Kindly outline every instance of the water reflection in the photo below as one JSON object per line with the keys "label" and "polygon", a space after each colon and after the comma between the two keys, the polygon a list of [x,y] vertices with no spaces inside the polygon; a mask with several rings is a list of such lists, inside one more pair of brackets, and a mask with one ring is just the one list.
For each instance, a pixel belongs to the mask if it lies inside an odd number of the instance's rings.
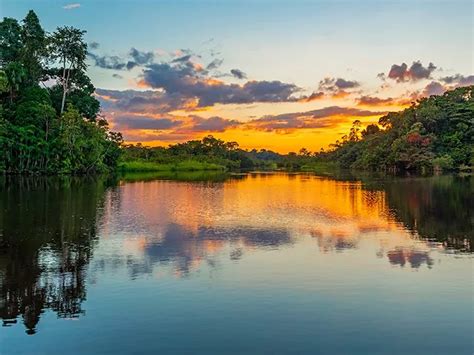
{"label": "water reflection", "polygon": [[[229,257],[234,260],[238,260],[243,256],[243,249],[257,247],[261,248],[272,247],[277,247],[291,242],[288,232],[284,230],[272,229],[258,229],[241,227],[217,229],[210,227],[202,227],[198,229],[197,234],[185,229],[182,225],[170,224],[167,227],[163,237],[159,242],[147,244],[144,248],[144,254],[146,258],[151,264],[160,263],[164,264],[173,263],[176,274],[183,275],[187,275],[200,264],[203,259],[210,261],[209,257],[216,252],[222,249],[228,243],[238,248],[232,251]],[[150,271],[149,267],[142,270]]]}
{"label": "water reflection", "polygon": [[122,173],[117,177],[122,181],[129,182],[146,181],[161,180],[184,181],[188,182],[197,181],[205,182],[204,181],[222,182],[226,180],[231,176],[234,178],[243,177],[246,175],[242,174],[234,174],[218,171],[187,171],[182,172],[170,171],[159,171],[157,172],[132,172]]}
{"label": "water reflection", "polygon": [[253,253],[274,252],[274,258],[286,258],[290,250],[300,256],[301,263],[305,263],[307,248],[314,248],[313,258],[318,254],[358,253],[365,259],[381,259],[398,270],[431,269],[437,265],[433,253],[472,251],[473,227],[472,211],[473,179],[448,176],[417,179],[322,178],[310,175],[254,174],[235,176],[202,176],[198,174],[172,181],[170,176],[149,176],[136,175],[111,183],[102,179],[1,179],[0,204],[0,314],[4,326],[13,325],[21,317],[28,334],[34,334],[42,313],[48,308],[60,318],[78,317],[86,311],[81,307],[86,298],[87,284],[104,276],[119,275],[126,270],[128,282],[144,277],[170,275],[181,278],[191,278],[204,269],[216,270],[226,263],[244,263]]}
{"label": "water reflection", "polygon": [[103,203],[104,187],[102,181],[67,178],[62,179],[30,178],[15,178],[15,182],[8,179],[1,180],[0,199],[0,316],[3,320],[3,325],[8,326],[17,322],[17,318],[21,316],[28,334],[34,334],[36,326],[44,309],[51,309],[61,318],[77,317],[85,312],[80,305],[86,297],[86,270],[91,258],[96,238],[96,221],[100,214],[98,210]]}
{"label": "water reflection", "polygon": [[[456,184],[459,195],[468,185],[469,179],[456,179],[449,177],[424,178],[419,180],[405,179],[367,182],[322,178],[309,175],[261,174],[251,174],[242,178],[189,184],[166,181],[137,182],[120,185],[120,189],[110,194],[107,199],[110,210],[102,225],[103,235],[122,235],[107,247],[111,249],[121,244],[117,253],[128,254],[127,261],[132,277],[136,277],[141,273],[153,274],[155,265],[169,266],[175,275],[184,276],[199,268],[202,262],[212,263],[215,255],[227,248],[229,260],[238,260],[254,249],[287,247],[308,236],[316,241],[319,251],[325,253],[359,249],[360,241],[377,243],[376,257],[382,255],[390,264],[404,267],[407,263],[412,268],[418,268],[424,265],[431,269],[434,263],[430,255],[431,250],[449,250],[456,247],[460,250],[470,250],[470,235],[466,234],[470,221],[465,212],[457,214],[458,222],[450,231],[449,239],[443,234],[423,235],[402,217],[422,209],[425,203],[437,201],[436,188],[440,182],[445,186]],[[419,201],[415,204],[397,205],[392,196],[404,195],[407,201]],[[431,199],[426,199],[426,185],[434,190]],[[454,219],[453,213],[447,213],[446,217]],[[437,223],[448,225],[448,219]],[[458,195],[449,195],[459,201]],[[419,219],[418,227],[424,220]],[[469,202],[461,199],[461,204]],[[438,212],[439,219],[444,215]]]}
{"label": "water reflection", "polygon": [[391,264],[403,266],[408,263],[409,263],[412,268],[419,268],[422,264],[426,264],[430,269],[433,264],[433,259],[430,257],[428,252],[424,251],[420,251],[409,249],[400,248],[396,248],[387,252],[387,256]]}
{"label": "water reflection", "polygon": [[325,236],[320,230],[311,231],[311,236],[316,239],[320,251],[325,253],[334,251],[339,252],[349,249],[353,249],[357,248],[358,242],[357,238],[353,238],[349,235],[342,231],[336,230],[329,234]]}
{"label": "water reflection", "polygon": [[400,179],[384,182],[383,187],[388,199],[388,205],[395,212],[396,216],[412,234],[426,240],[431,240],[443,243],[446,248],[462,250],[472,252],[474,236],[474,213],[472,209],[474,205],[474,179],[470,177],[448,176],[441,176],[426,179],[420,178]]}

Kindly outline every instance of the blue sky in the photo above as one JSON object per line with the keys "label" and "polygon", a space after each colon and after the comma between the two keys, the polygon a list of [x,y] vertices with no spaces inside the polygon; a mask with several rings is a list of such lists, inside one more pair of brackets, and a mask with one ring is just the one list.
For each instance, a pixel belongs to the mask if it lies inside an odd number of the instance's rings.
{"label": "blue sky", "polygon": [[[53,31],[57,26],[70,25],[87,30],[86,41],[100,43],[95,53],[101,56],[126,56],[132,47],[144,52],[153,51],[157,62],[173,59],[173,53],[184,54],[178,50],[191,50],[194,56],[193,62],[205,65],[217,58],[223,61],[218,72],[227,73],[232,69],[238,69],[247,74],[247,80],[266,81],[278,81],[295,84],[306,94],[317,91],[321,80],[330,77],[357,81],[366,94],[380,94],[381,83],[376,74],[388,73],[392,65],[419,61],[426,67],[431,61],[437,69],[427,80],[406,81],[400,85],[393,85],[385,97],[392,97],[422,90],[433,79],[460,74],[467,76],[473,74],[473,3],[469,1],[429,1],[425,0],[377,1],[272,1],[268,0],[240,1],[130,1],[101,1],[1,0],[0,15],[22,19],[30,8],[35,10],[46,30]],[[138,89],[134,83],[141,74],[141,68],[119,73],[114,77],[111,70],[98,67],[92,61],[89,72],[96,87],[104,89]],[[236,112],[244,112],[243,119],[266,114],[267,106],[259,104],[258,109],[228,107],[208,110],[217,115],[225,114],[233,120],[241,117]],[[324,107],[299,107],[282,104],[270,107],[268,114],[295,112]],[[218,78],[227,83],[240,83],[230,76]],[[69,10],[63,6],[77,4]]]}

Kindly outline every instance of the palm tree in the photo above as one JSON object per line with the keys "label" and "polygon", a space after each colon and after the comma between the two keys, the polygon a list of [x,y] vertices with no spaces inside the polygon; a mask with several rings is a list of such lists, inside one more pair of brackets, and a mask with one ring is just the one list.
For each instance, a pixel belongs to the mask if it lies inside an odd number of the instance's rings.
{"label": "palm tree", "polygon": [[27,76],[26,71],[20,63],[16,62],[12,62],[7,66],[5,71],[10,92],[10,100],[13,101],[14,94],[19,91],[21,84],[25,82]]}

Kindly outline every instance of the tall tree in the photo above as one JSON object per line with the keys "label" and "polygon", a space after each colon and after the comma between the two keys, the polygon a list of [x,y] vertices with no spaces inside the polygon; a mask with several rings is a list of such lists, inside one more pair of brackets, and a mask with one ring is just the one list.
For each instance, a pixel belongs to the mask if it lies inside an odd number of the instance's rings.
{"label": "tall tree", "polygon": [[16,19],[10,18],[4,18],[0,23],[0,64],[3,69],[10,63],[18,59],[20,51],[22,47],[21,32],[21,27]]}
{"label": "tall tree", "polygon": [[46,38],[45,33],[36,14],[33,10],[30,10],[24,20],[21,29],[21,39],[23,43],[21,58],[22,63],[23,63],[28,75],[28,81],[32,84],[36,84],[39,80],[43,73],[42,62],[43,59],[46,54]]}
{"label": "tall tree", "polygon": [[87,66],[86,64],[87,46],[83,38],[86,31],[84,31],[71,27],[66,26],[58,28],[53,34],[51,38],[50,51],[51,51],[52,59],[57,61],[60,65],[59,81],[63,89],[60,113],[64,112],[66,96],[72,85],[75,79],[85,72]]}

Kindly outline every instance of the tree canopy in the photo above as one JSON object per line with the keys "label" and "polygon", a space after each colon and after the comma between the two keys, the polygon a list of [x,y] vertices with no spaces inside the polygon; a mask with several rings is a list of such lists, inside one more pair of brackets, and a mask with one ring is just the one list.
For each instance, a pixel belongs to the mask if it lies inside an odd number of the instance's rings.
{"label": "tree canopy", "polygon": [[95,89],[86,73],[86,66],[87,45],[83,38],[85,31],[71,27],[61,27],[49,35],[43,28],[35,12],[31,10],[21,22],[11,18],[4,18],[0,23],[0,171],[11,173],[44,173],[48,174],[101,172],[113,169],[120,154],[121,134],[109,131],[107,121],[99,114],[100,108],[99,102],[93,95]]}
{"label": "tree canopy", "polygon": [[332,151],[319,154],[318,159],[337,162],[341,167],[368,170],[389,170],[393,171],[414,170],[448,170],[456,168],[472,167],[474,160],[474,86],[456,88],[439,96],[433,96],[419,100],[410,107],[400,112],[389,113],[379,119],[378,125],[370,124],[364,130],[360,131],[360,121],[355,121],[350,133],[334,145]]}

